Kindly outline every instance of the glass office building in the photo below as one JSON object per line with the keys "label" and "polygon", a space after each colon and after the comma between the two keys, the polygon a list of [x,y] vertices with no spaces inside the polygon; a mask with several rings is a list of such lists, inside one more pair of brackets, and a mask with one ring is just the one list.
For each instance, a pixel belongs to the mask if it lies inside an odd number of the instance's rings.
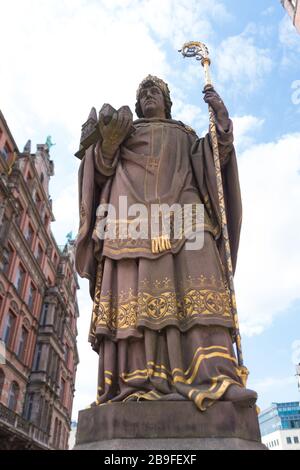
{"label": "glass office building", "polygon": [[259,417],[259,421],[261,433],[262,437],[263,436],[267,435],[279,430],[300,429],[300,402],[290,402],[286,403],[273,403],[271,407],[267,409],[260,413]]}

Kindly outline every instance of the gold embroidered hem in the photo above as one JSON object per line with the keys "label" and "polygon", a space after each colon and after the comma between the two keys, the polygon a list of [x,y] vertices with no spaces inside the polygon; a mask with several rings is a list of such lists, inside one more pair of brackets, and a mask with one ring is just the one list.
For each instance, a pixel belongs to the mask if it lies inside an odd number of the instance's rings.
{"label": "gold embroidered hem", "polygon": [[199,410],[203,411],[217,400],[221,399],[229,386],[235,384],[242,387],[242,382],[239,376],[237,363],[228,329],[221,327],[200,327],[196,326],[185,333],[180,333],[176,327],[168,327],[160,333],[145,329],[143,338],[122,340],[116,343],[104,338],[100,346],[100,351],[97,404],[117,401],[144,400],[193,400]]}
{"label": "gold embroidered hem", "polygon": [[155,330],[159,330],[169,325],[177,326],[182,333],[195,325],[217,325],[233,328],[230,298],[222,267],[216,252],[215,242],[210,234],[206,232],[203,250],[189,251],[184,248],[176,255],[169,253],[154,261],[145,258],[114,260],[105,257],[103,265],[99,267],[96,287],[90,334],[90,341],[98,344],[102,336],[106,335],[115,340],[128,337],[142,337],[144,327]]}
{"label": "gold embroidered hem", "polygon": [[[230,310],[230,300],[227,292],[220,292],[210,289],[187,289],[181,300],[176,292],[165,292],[155,295],[144,292],[140,292],[137,297],[123,303],[109,297],[105,300],[101,300],[98,305],[97,312],[94,317],[93,330],[97,335],[106,334],[118,338],[129,336],[140,336],[139,331],[133,332],[140,327],[147,327],[156,330],[160,329],[168,325],[176,325],[182,331],[186,331],[194,325],[199,324],[205,325],[218,324],[229,327],[233,326]],[[219,318],[221,314],[223,318]]]}

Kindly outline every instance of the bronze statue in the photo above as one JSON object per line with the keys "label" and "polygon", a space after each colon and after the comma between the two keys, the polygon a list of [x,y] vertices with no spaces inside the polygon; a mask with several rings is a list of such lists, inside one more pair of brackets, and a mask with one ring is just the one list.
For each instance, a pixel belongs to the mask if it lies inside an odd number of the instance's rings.
{"label": "bronze statue", "polygon": [[[200,139],[192,128],[171,118],[172,103],[168,86],[163,80],[150,75],[142,81],[137,91],[136,113],[139,118],[134,121],[130,110],[126,105],[117,111],[108,103],[102,107],[98,119],[94,108],[83,128],[80,149],[77,154],[82,160],[79,173],[80,226],[76,246],[76,265],[78,274],[89,279],[93,308],[89,339],[99,358],[97,406],[108,402],[125,402],[129,400],[192,400],[201,412],[218,400],[231,401],[241,406],[254,406],[257,397],[256,393],[245,388],[233,347],[234,330],[235,326],[228,282],[226,277],[224,240],[221,235],[221,217],[210,133]],[[187,250],[187,237],[176,238],[166,233],[162,224],[158,236],[134,239],[128,235],[120,236],[123,221],[119,215],[116,224],[116,237],[100,237],[99,233],[109,230],[107,219],[96,212],[99,207],[110,203],[120,215],[120,196],[126,197],[128,205],[142,204],[149,209],[153,204],[204,205],[204,244],[201,249]],[[225,105],[212,86],[205,86],[203,100],[211,106],[215,117],[233,271],[236,264],[241,221],[241,201],[236,158],[233,143],[233,127]],[[129,216],[124,222],[127,227],[134,221]]]}

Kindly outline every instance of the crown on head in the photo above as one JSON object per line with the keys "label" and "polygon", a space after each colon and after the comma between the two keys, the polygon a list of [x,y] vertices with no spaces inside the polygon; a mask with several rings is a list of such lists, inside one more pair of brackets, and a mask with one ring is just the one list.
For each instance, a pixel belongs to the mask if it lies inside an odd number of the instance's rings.
{"label": "crown on head", "polygon": [[155,76],[149,74],[145,79],[143,79],[138,88],[136,96],[137,100],[139,100],[139,96],[141,91],[149,81],[155,84],[161,90],[164,95],[168,95],[170,94],[168,86],[163,80]]}

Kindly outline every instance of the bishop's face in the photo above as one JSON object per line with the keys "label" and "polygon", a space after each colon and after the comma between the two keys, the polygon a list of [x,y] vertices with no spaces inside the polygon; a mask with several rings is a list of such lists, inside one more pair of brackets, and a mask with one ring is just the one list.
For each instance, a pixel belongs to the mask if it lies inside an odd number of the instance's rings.
{"label": "bishop's face", "polygon": [[159,87],[155,85],[151,84],[144,87],[141,91],[139,96],[140,104],[144,118],[151,118],[155,117],[160,118],[165,118],[165,103],[163,94]]}

